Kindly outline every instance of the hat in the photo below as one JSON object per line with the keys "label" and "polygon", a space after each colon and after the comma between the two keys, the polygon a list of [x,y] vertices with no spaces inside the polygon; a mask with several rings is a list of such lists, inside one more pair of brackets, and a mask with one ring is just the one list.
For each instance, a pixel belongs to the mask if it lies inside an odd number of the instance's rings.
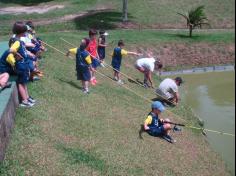
{"label": "hat", "polygon": [[161,102],[160,101],[156,101],[152,103],[152,109],[157,109],[161,112],[162,112],[166,109],[165,108]]}
{"label": "hat", "polygon": [[175,81],[178,81],[179,82],[179,86],[183,83],[183,79],[181,77],[177,77],[176,76]]}

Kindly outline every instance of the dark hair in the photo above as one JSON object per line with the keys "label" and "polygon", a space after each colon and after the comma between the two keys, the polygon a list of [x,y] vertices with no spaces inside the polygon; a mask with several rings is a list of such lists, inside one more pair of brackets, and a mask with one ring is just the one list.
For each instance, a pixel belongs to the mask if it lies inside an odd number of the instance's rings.
{"label": "dark hair", "polygon": [[83,40],[82,38],[82,41],[80,45],[80,49],[83,50],[89,45],[90,40],[88,38],[84,38]]}
{"label": "dark hair", "polygon": [[15,43],[16,39],[15,37],[12,37],[10,38],[8,43],[9,47],[9,49],[12,45],[13,44]]}
{"label": "dark hair", "polygon": [[20,21],[18,21],[14,23],[12,30],[13,33],[17,35],[20,34],[25,33],[27,30],[27,28],[24,22]]}
{"label": "dark hair", "polygon": [[105,34],[105,30],[100,30],[99,33],[101,35]]}
{"label": "dark hair", "polygon": [[89,36],[93,35],[97,35],[97,30],[95,29],[90,29],[89,32]]}
{"label": "dark hair", "polygon": [[124,46],[124,41],[123,40],[119,40],[118,42],[118,46]]}
{"label": "dark hair", "polygon": [[27,21],[26,24],[27,25],[32,29],[34,29],[35,28],[32,21]]}
{"label": "dark hair", "polygon": [[183,83],[183,81],[181,77],[176,77],[175,80],[176,81],[180,84],[179,85]]}

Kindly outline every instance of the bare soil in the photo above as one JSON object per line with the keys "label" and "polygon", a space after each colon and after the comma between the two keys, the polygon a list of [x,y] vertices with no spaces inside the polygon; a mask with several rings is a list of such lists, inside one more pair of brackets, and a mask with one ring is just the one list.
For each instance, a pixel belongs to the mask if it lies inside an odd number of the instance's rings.
{"label": "bare soil", "polygon": [[28,14],[35,13],[42,14],[52,10],[59,9],[65,8],[64,7],[64,5],[38,5],[34,6],[14,6],[10,7],[0,8],[0,14],[15,14],[15,15],[24,13]]}
{"label": "bare soil", "polygon": [[[187,66],[202,66],[215,65],[230,64],[235,63],[235,44],[220,44],[198,43],[189,45],[187,44],[173,43],[169,43],[171,44],[167,44],[160,46],[154,47],[150,49],[153,53],[153,55],[159,58],[162,62],[165,68],[169,68]],[[143,48],[139,47],[135,48],[139,52],[143,50]]]}

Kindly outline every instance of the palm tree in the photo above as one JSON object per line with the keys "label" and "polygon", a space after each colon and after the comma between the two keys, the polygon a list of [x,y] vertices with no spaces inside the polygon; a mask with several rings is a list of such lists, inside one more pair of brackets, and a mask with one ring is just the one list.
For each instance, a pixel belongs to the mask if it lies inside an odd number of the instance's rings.
{"label": "palm tree", "polygon": [[203,6],[198,6],[197,8],[190,10],[187,14],[177,13],[178,14],[184,17],[187,21],[187,25],[189,29],[189,36],[192,37],[192,33],[193,29],[195,29],[197,27],[201,28],[203,24],[204,25],[209,25],[208,20],[204,12],[204,6],[202,5]]}

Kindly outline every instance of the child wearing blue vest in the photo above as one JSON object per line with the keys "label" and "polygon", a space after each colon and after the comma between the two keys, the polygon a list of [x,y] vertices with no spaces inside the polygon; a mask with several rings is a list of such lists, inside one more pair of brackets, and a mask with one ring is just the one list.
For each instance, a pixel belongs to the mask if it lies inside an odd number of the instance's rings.
{"label": "child wearing blue vest", "polygon": [[138,56],[141,55],[135,52],[133,52],[127,51],[123,49],[124,45],[123,39],[122,41],[121,39],[118,43],[118,47],[114,48],[114,50],[112,56],[112,60],[111,64],[113,68],[114,72],[114,80],[118,82],[120,84],[124,84],[122,80],[120,78],[120,70],[122,59],[125,56],[129,54]]}
{"label": "child wearing blue vest", "polygon": [[91,65],[92,63],[92,59],[89,53],[85,50],[88,45],[89,41],[89,39],[85,39],[87,38],[83,39],[79,48],[74,48],[70,49],[67,53],[67,57],[71,53],[76,55],[76,66],[77,76],[77,80],[81,80],[83,88],[83,92],[86,94],[90,93],[89,92],[89,83],[91,79],[91,71],[95,71],[92,69],[94,69]]}
{"label": "child wearing blue vest", "polygon": [[156,101],[152,103],[152,110],[149,114],[144,123],[144,129],[149,135],[157,137],[158,136],[162,137],[169,142],[172,143],[176,142],[169,134],[169,132],[172,128],[170,124],[167,122],[171,122],[170,121],[169,119],[160,119],[159,117],[162,112],[164,112],[165,108],[161,102],[157,101]]}
{"label": "child wearing blue vest", "polygon": [[27,50],[26,50],[24,42],[20,41],[20,37],[24,36],[24,34],[27,30],[27,28],[25,24],[23,22],[19,21],[13,25],[13,29],[12,30],[14,34],[16,34],[15,40],[9,49],[10,53],[14,54],[16,58],[15,66],[15,70],[18,77],[17,79],[17,83],[20,96],[22,101],[21,102],[20,106],[23,107],[33,107],[35,103],[37,101],[30,96],[29,95],[27,87],[27,84],[29,80],[30,73],[30,69],[29,64],[25,61],[28,59]]}
{"label": "child wearing blue vest", "polygon": [[0,73],[5,73],[5,72],[11,75],[15,73],[14,69],[15,67],[15,63],[16,61],[14,56],[11,52],[10,54],[10,50],[8,48],[2,55],[0,59]]}

